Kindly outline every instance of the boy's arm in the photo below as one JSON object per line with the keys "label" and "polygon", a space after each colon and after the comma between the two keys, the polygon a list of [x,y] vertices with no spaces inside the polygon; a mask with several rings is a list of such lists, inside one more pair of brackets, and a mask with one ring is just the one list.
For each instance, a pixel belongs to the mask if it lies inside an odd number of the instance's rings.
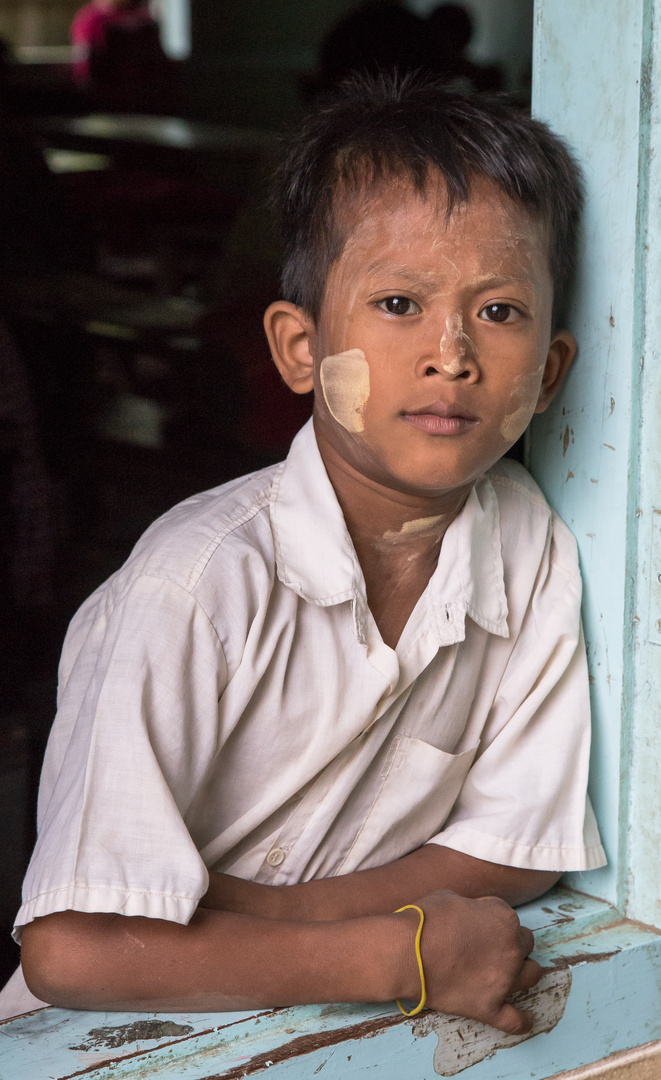
{"label": "boy's arm", "polygon": [[[415,911],[330,922],[285,922],[199,908],[187,926],[150,918],[66,911],[43,916],[24,927],[22,965],[29,989],[43,1000],[62,1007],[102,1010],[161,1011],[217,1011],[313,1003],[420,999],[420,984],[413,946],[419,919]],[[529,1031],[532,1017],[519,1011],[505,999],[536,984],[542,972],[537,963],[526,959],[533,946],[533,937],[509,906],[497,898],[469,900],[445,890],[419,900],[426,914],[422,943],[429,1007],[444,1012],[474,1018],[513,1034]]]}
{"label": "boy's arm", "polygon": [[560,877],[559,873],[515,868],[485,861],[437,844],[427,844],[401,859],[377,868],[290,886],[269,886],[210,871],[209,888],[201,902],[204,907],[220,909],[269,918],[309,921],[353,918],[388,914],[404,904],[440,889],[446,889],[468,898],[496,896],[513,905],[521,904],[542,894],[554,885]]}

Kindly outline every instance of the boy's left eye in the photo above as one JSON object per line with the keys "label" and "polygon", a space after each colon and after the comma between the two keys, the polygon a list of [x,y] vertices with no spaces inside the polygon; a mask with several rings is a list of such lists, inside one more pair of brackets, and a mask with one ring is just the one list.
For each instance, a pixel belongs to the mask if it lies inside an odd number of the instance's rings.
{"label": "boy's left eye", "polygon": [[393,315],[411,315],[420,314],[421,310],[417,304],[409,298],[402,296],[390,296],[378,302],[377,306],[389,313]]}
{"label": "boy's left eye", "polygon": [[504,303],[494,303],[488,305],[479,312],[479,318],[496,323],[510,323],[516,321],[521,317],[521,313],[512,305]]}

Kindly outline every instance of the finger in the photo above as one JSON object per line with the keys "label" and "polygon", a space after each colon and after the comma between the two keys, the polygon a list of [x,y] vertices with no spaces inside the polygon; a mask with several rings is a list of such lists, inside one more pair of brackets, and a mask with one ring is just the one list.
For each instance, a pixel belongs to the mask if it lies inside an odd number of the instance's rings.
{"label": "finger", "polygon": [[508,1034],[513,1035],[526,1034],[530,1032],[533,1026],[535,1018],[533,1012],[518,1010],[507,1001],[498,1011],[493,1018],[487,1022],[492,1026]]}
{"label": "finger", "polygon": [[528,956],[534,949],[534,936],[531,930],[524,926],[519,926],[519,940],[524,956]]}
{"label": "finger", "polygon": [[535,960],[525,959],[518,975],[513,982],[512,993],[526,991],[538,984],[544,971]]}

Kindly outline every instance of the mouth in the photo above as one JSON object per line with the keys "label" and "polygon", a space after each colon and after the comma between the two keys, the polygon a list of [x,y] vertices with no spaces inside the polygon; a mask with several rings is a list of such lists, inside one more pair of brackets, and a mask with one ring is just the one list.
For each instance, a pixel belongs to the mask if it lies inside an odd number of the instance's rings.
{"label": "mouth", "polygon": [[463,408],[455,404],[438,400],[419,410],[405,411],[401,415],[405,421],[423,432],[433,435],[456,435],[464,433],[480,423],[480,419]]}

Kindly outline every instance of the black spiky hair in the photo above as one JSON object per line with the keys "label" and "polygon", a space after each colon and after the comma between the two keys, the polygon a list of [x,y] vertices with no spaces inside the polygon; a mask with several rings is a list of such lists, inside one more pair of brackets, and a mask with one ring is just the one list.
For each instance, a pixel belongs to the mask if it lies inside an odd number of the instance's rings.
{"label": "black spiky hair", "polygon": [[317,319],[329,271],[347,240],[347,215],[341,212],[353,198],[364,197],[396,179],[410,183],[423,195],[431,174],[440,174],[447,191],[447,213],[470,199],[471,183],[480,178],[486,179],[546,227],[557,311],[573,274],[578,226],[583,203],[582,171],[568,147],[548,126],[509,104],[505,99],[455,93],[433,78],[422,75],[355,75],[340,86],[336,100],[305,118],[291,134],[275,179],[274,203],[280,219],[285,251],[281,295]]}

